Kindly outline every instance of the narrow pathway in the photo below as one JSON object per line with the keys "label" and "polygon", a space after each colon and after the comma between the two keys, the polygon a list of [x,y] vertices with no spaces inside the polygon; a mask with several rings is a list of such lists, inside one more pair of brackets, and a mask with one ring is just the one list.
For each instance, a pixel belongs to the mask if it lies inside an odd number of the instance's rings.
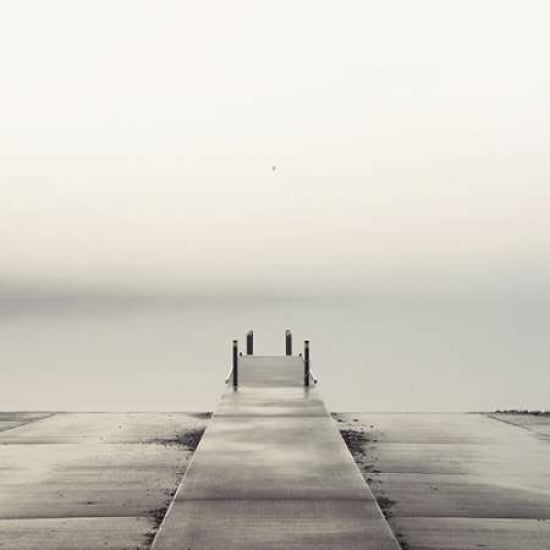
{"label": "narrow pathway", "polygon": [[225,392],[187,471],[153,545],[153,550],[264,550],[279,549],[398,550],[399,546],[372,494],[346,447],[315,388],[303,388],[303,360],[298,357],[246,357],[239,359],[239,388],[235,392],[231,387]]}

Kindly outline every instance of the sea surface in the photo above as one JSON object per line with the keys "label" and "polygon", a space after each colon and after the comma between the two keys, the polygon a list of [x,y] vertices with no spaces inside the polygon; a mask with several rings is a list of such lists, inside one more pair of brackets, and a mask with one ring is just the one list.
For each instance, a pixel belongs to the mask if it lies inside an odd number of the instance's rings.
{"label": "sea surface", "polygon": [[39,296],[5,295],[0,298],[0,410],[162,410],[205,411],[214,409],[230,366],[232,338],[238,338],[243,348],[247,330],[255,329],[255,352],[262,355],[284,354],[284,329],[293,330],[295,352],[301,352],[305,338],[311,339],[312,366],[328,408],[337,411],[475,411],[502,408],[550,409],[550,301],[531,298],[386,296],[290,298],[225,297],[177,298],[140,298],[109,296]]}

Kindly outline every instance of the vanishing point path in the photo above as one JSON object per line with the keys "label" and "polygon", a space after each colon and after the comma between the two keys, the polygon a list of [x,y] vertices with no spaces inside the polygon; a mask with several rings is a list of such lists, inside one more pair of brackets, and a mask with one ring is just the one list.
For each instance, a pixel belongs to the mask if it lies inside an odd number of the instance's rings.
{"label": "vanishing point path", "polygon": [[297,356],[270,357],[238,356],[234,347],[234,364],[230,387],[222,396],[218,407],[195,453],[152,546],[153,550],[268,550],[273,549],[396,550],[400,547],[324,405],[309,373],[309,362]]}

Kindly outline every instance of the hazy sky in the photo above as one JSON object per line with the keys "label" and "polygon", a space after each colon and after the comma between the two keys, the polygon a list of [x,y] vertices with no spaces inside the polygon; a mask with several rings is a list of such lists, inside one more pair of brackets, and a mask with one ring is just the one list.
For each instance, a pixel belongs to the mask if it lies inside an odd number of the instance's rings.
{"label": "hazy sky", "polygon": [[21,286],[127,287],[138,289],[285,291],[289,289],[449,289],[548,292],[550,269],[550,5],[546,0],[287,1],[267,2],[251,1],[21,0],[2,3],[0,18],[0,274],[5,289]]}

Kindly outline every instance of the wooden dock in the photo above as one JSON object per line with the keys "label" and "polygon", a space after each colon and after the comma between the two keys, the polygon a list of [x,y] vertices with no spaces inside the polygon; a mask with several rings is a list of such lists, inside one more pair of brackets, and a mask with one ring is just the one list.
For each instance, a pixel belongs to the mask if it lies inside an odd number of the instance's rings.
{"label": "wooden dock", "polygon": [[[326,409],[309,372],[309,358],[306,350],[305,358],[289,355],[280,357],[238,356],[234,347],[234,368],[226,390],[184,477],[152,546],[153,550],[269,550],[273,549],[360,550],[396,550],[400,547]],[[286,352],[291,352],[291,342],[286,334]],[[249,334],[246,351],[252,352],[252,342]]]}

